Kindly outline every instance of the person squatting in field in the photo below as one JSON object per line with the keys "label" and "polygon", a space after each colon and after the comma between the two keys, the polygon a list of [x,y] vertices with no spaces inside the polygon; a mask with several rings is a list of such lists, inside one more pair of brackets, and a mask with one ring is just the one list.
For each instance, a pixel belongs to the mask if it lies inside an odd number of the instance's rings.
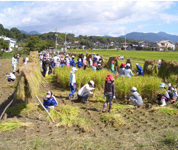
{"label": "person squatting in field", "polygon": [[112,100],[116,98],[115,95],[115,88],[114,79],[112,74],[108,74],[105,80],[104,95],[105,98],[106,96],[106,101],[103,106],[103,112],[107,112],[106,111],[108,104],[109,106],[108,112],[110,112],[112,107]]}
{"label": "person squatting in field", "polygon": [[54,97],[51,91],[48,91],[46,96],[44,97],[43,102],[44,107],[49,111],[51,110],[49,109],[54,109],[54,107],[56,107],[58,103],[55,97],[55,95]]}
{"label": "person squatting in field", "polygon": [[94,86],[94,81],[92,80],[90,81],[81,88],[78,92],[78,100],[83,102],[84,103],[88,103],[88,101],[87,100],[90,94],[93,94],[91,91],[95,89]]}
{"label": "person squatting in field", "polygon": [[15,74],[11,73],[7,74],[6,74],[8,82],[15,81],[16,77]]}
{"label": "person squatting in field", "polygon": [[141,95],[137,92],[137,88],[136,87],[132,87],[131,89],[132,93],[129,97],[129,99],[132,103],[132,105],[140,107],[138,106],[140,106],[144,103],[143,102]]}
{"label": "person squatting in field", "polygon": [[159,95],[158,93],[157,100],[158,98],[159,102],[160,100],[162,105],[160,106],[166,106],[166,101],[167,103],[170,99],[170,96],[166,88],[166,87],[165,83],[161,83],[160,85],[161,91]]}
{"label": "person squatting in field", "polygon": [[137,64],[139,63],[136,63],[137,73],[138,76],[143,76],[143,71],[142,67]]}
{"label": "person squatting in field", "polygon": [[132,75],[133,77],[133,73],[131,69],[130,68],[130,63],[127,63],[125,68],[124,71],[124,75],[129,78],[131,78]]}
{"label": "person squatting in field", "polygon": [[70,74],[70,85],[71,93],[69,95],[69,99],[71,99],[71,95],[74,99],[75,97],[74,93],[76,92],[76,82],[75,73],[77,70],[77,68],[75,67],[73,67]]}

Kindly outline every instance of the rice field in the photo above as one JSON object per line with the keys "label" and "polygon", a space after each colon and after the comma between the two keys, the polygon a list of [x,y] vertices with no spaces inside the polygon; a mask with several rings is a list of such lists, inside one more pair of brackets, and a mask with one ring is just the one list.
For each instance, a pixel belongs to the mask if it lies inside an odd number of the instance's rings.
{"label": "rice field", "polygon": [[126,58],[131,58],[135,60],[144,61],[147,59],[154,60],[164,59],[170,61],[175,60],[173,61],[177,61],[178,59],[178,52],[156,52],[140,51],[130,51],[118,50],[120,51],[114,50],[69,50],[69,52],[84,53],[87,51],[91,54],[96,53],[97,55],[97,53],[101,55],[105,58],[107,58],[111,56],[118,56],[120,55],[125,57]]}

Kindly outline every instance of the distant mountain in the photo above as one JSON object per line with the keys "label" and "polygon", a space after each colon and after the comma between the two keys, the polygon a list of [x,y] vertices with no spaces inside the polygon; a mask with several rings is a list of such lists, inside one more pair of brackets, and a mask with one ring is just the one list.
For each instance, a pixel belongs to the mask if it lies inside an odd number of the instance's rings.
{"label": "distant mountain", "polygon": [[111,37],[113,36],[105,35],[102,37]]}
{"label": "distant mountain", "polygon": [[[166,32],[152,33],[148,33],[136,32],[132,32],[127,34],[126,35],[126,36],[128,39],[141,40],[143,41],[144,40],[152,42],[157,42],[163,40],[170,40],[174,42],[178,42],[178,37],[177,35],[173,35],[165,33]],[[125,36],[120,36],[123,37]]]}
{"label": "distant mountain", "polygon": [[23,34],[36,35],[40,35],[40,33],[36,31],[33,31],[27,32],[23,30],[21,30],[22,35]]}

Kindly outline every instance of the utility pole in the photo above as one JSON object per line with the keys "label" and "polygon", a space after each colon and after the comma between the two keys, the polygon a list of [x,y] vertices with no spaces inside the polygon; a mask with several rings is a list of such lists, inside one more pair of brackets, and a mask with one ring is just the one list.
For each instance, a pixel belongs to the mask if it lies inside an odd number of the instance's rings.
{"label": "utility pole", "polygon": [[126,28],[125,30],[125,51],[126,49]]}
{"label": "utility pole", "polygon": [[55,38],[56,36],[55,43],[55,48],[57,51],[57,40],[58,34],[57,33],[57,29],[55,29]]}
{"label": "utility pole", "polygon": [[65,34],[65,50],[67,53],[66,43],[67,45],[66,40],[66,31]]}

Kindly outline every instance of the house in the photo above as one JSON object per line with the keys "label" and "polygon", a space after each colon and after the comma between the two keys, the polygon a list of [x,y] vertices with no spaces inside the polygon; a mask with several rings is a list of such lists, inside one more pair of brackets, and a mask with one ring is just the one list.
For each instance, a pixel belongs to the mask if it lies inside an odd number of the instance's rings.
{"label": "house", "polygon": [[175,50],[175,45],[172,41],[168,40],[164,40],[162,41],[161,41],[157,43],[160,49],[160,51],[162,51],[166,49],[170,50],[169,49]]}
{"label": "house", "polygon": [[178,42],[175,43],[175,48],[178,49]]}
{"label": "house", "polygon": [[78,44],[79,42],[80,41],[76,40],[75,39],[74,44]]}
{"label": "house", "polygon": [[4,41],[8,41],[9,43],[9,45],[8,52],[14,51],[13,50],[14,47],[15,49],[16,41],[17,40],[3,36],[0,36],[0,38],[4,40]]}

